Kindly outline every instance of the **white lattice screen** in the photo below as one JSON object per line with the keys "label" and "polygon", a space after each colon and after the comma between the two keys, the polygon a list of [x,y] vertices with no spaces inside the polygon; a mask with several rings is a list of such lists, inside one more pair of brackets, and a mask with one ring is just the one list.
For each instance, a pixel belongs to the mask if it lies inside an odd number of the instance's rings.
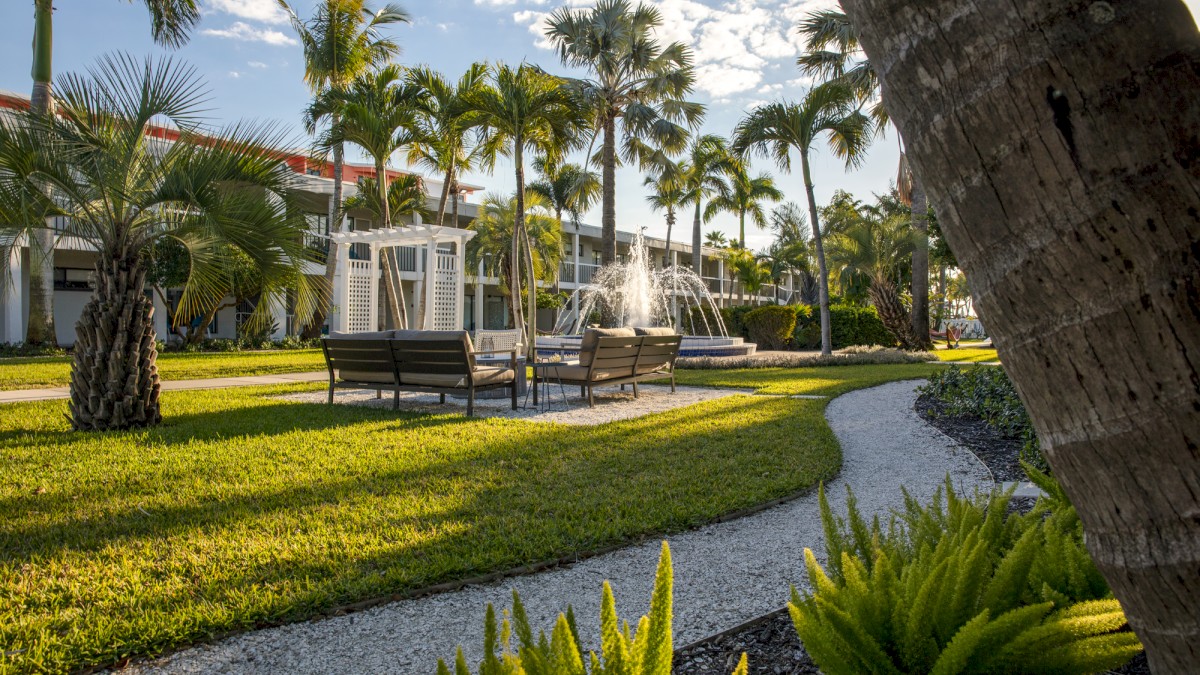
{"label": "white lattice screen", "polygon": [[370,325],[371,307],[371,285],[374,281],[371,274],[371,262],[367,260],[350,260],[348,277],[349,299],[348,307],[342,310],[348,312],[348,331],[353,332],[374,331],[377,327]]}
{"label": "white lattice screen", "polygon": [[436,263],[434,278],[433,326],[434,330],[455,330],[461,328],[461,321],[457,314],[458,274],[456,267],[457,255],[438,252],[435,257]]}

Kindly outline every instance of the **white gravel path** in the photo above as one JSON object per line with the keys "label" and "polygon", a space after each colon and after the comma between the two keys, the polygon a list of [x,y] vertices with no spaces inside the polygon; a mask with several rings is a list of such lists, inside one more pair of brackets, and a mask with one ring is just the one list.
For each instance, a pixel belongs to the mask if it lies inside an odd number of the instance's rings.
{"label": "white gravel path", "polygon": [[[613,584],[621,617],[633,623],[647,610],[660,543],[655,541],[601,555],[567,567],[418,599],[401,601],[339,617],[242,634],[211,645],[200,645],[152,662],[136,664],[128,669],[137,673],[434,673],[437,657],[451,658],[460,643],[473,663],[480,658],[485,604],[509,607],[512,587],[519,591],[535,628],[551,629],[554,617],[569,604],[575,606],[583,641],[592,647],[597,643],[600,584],[606,578]],[[801,553],[806,546],[823,556],[823,540],[815,491],[783,505],[750,516],[669,537],[675,573],[674,636],[678,647],[785,605],[790,584],[805,584]],[[988,487],[991,483],[987,469],[970,453],[919,419],[913,410],[917,381],[892,383],[843,395],[829,403],[825,414],[844,451],[842,474],[826,487],[835,509],[844,509],[845,484],[852,485],[863,514],[883,513],[902,504],[901,485],[921,500],[933,494],[948,471],[956,484]]]}

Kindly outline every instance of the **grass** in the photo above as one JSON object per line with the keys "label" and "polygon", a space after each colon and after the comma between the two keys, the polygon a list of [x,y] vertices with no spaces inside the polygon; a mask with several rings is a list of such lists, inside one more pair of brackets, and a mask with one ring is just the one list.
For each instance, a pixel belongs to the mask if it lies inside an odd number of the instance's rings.
{"label": "grass", "polygon": [[944,361],[981,362],[985,362],[1000,361],[996,349],[991,349],[964,347],[960,347],[955,349],[940,349],[933,352],[938,356],[939,360]]}
{"label": "grass", "polygon": [[[250,376],[323,370],[325,366],[322,352],[318,349],[250,352],[212,353],[160,353],[157,362],[160,376],[165,380]],[[60,387],[69,385],[71,356],[39,357],[0,359],[0,390],[7,390]]]}
{"label": "grass", "polygon": [[[69,432],[60,400],[7,405],[0,429],[0,672],[68,672],[196,643],[224,633],[308,618],[345,604],[689,528],[731,512],[805,489],[838,471],[841,452],[823,417],[824,401],[740,395],[640,418],[591,427],[567,427],[514,420],[481,419],[282,401],[273,395],[315,389],[311,384],[163,393],[165,424],[151,430],[96,434]],[[765,393],[837,393],[897,379],[925,377],[939,365],[916,365],[680,372],[681,383],[756,388]]]}

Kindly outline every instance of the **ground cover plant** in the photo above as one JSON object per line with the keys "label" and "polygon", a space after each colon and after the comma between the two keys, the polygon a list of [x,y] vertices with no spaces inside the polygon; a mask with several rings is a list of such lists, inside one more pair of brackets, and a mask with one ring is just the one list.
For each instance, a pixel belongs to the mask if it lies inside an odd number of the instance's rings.
{"label": "ground cover plant", "polygon": [[[263,375],[324,370],[325,364],[321,351],[316,349],[251,352],[211,353],[160,353],[157,358],[158,373],[163,380],[196,379]],[[68,386],[72,357],[37,357],[0,359],[0,390],[43,388]]]}
{"label": "ground cover plant", "polygon": [[949,415],[963,415],[981,419],[1003,436],[1021,441],[1020,458],[1045,472],[1049,468],[1041,452],[1040,442],[1024,405],[1004,369],[996,367],[976,367],[962,368],[951,366],[931,376],[928,384],[921,387],[920,392],[931,396],[944,405],[944,412]]}
{"label": "ground cover plant", "polygon": [[876,346],[848,347],[830,355],[808,352],[775,352],[768,355],[758,354],[741,357],[734,356],[710,357],[683,357],[677,360],[676,367],[682,369],[736,369],[789,368],[827,366],[881,365],[888,364],[918,364],[937,360],[929,352],[914,352]]}
{"label": "ground cover plant", "polygon": [[[337,606],[696,526],[726,513],[796,492],[835,473],[841,453],[823,417],[824,402],[772,397],[736,396],[633,420],[590,427],[564,427],[522,421],[439,416],[278,400],[274,395],[314,389],[310,384],[281,387],[164,393],[164,425],[146,430],[84,434],[69,432],[62,402],[10,404],[0,421],[0,624],[0,672],[60,672],[113,662],[264,624],[300,620]],[[851,368],[835,368],[829,377],[858,385]]]}
{"label": "ground cover plant", "polygon": [[1091,673],[1118,667],[1142,651],[1137,636],[1128,631],[1125,616],[1084,548],[1082,524],[1059,486],[1045,475],[1032,470],[1030,477],[1048,493],[1025,515],[1007,509],[1011,491],[964,497],[955,493],[950,478],[928,506],[906,496],[906,505],[885,530],[877,518],[869,525],[857,511],[851,493],[846,521],[833,516],[822,490],[820,499],[829,562],[827,571],[821,568],[811,550],[804,550],[812,592],[802,595],[793,589],[789,610],[803,644],[823,672],[834,675],[868,672],[941,674],[1010,672]]}

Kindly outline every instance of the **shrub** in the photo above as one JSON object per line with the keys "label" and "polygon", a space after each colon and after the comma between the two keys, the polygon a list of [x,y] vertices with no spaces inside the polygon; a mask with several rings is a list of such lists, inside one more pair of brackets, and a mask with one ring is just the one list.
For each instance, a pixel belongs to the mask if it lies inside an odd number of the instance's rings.
{"label": "shrub", "polygon": [[[724,322],[722,313],[711,305],[706,304],[702,306],[692,306],[680,329],[683,334],[697,336],[716,336],[720,334],[718,325]],[[733,335],[732,331],[727,334]]]}
{"label": "shrub", "polygon": [[728,335],[732,337],[741,337],[749,339],[744,320],[746,314],[758,308],[753,305],[740,305],[721,308],[721,313]]}
{"label": "shrub", "polygon": [[928,384],[921,387],[919,392],[930,395],[946,405],[946,414],[971,416],[982,420],[1005,437],[1023,441],[1020,458],[1042,471],[1048,471],[1049,467],[1040,451],[1040,443],[1024,406],[1006,373],[1002,368],[976,366],[964,370],[956,366],[949,366],[945,370],[930,377]]}
{"label": "shrub", "polygon": [[891,348],[873,347],[850,347],[830,355],[806,353],[777,353],[766,356],[757,355],[741,357],[682,357],[677,360],[676,367],[682,369],[735,369],[758,368],[786,368],[855,365],[879,365],[924,363],[937,360],[935,356],[927,352],[912,352]]}
{"label": "shrub", "polygon": [[65,349],[59,347],[26,345],[25,343],[0,343],[0,358],[21,357],[59,356],[67,354]]}
{"label": "shrub", "polygon": [[[855,345],[894,347],[897,341],[884,326],[874,307],[860,307],[843,304],[831,304],[830,309],[830,327],[832,348],[839,349]],[[821,347],[820,322],[820,313],[818,308],[810,307],[807,315],[802,315],[798,312],[798,319],[793,338],[793,347],[803,349],[816,349]]]}
{"label": "shrub", "polygon": [[744,322],[749,339],[763,349],[774,350],[786,349],[790,343],[797,319],[797,312],[794,306],[767,305],[755,309],[745,314]]}
{"label": "shrub", "polygon": [[[586,659],[581,646],[573,611],[570,607],[558,617],[549,641],[541,631],[536,641],[518,594],[514,590],[511,623],[507,613],[501,627],[497,628],[495,611],[491,604],[487,606],[485,622],[484,659],[477,670],[482,675],[651,675],[670,675],[673,655],[671,626],[672,616],[672,570],[669,547],[664,540],[657,570],[649,614],[641,618],[634,634],[630,635],[628,623],[622,629],[616,613],[615,601],[608,581],[603,582],[601,613],[601,656],[589,651]],[[455,661],[454,675],[470,675],[471,671],[460,646]],[[744,653],[733,675],[747,675],[747,661]],[[450,675],[450,668],[439,658],[438,675]],[[519,646],[513,650],[510,639],[515,632]]]}
{"label": "shrub", "polygon": [[820,503],[829,556],[829,572],[822,569],[809,549],[804,554],[813,592],[803,597],[793,588],[789,611],[803,644],[822,671],[831,675],[866,672],[929,673],[1031,672],[1035,663],[1037,672],[1088,673],[1118,667],[1142,650],[1117,601],[1113,599],[1082,544],[1082,528],[1074,510],[1053,480],[1027,466],[1032,478],[1048,493],[1029,514],[1007,513],[1010,491],[964,499],[955,494],[949,478],[935,497],[926,508],[905,493],[906,509],[896,514],[885,532],[877,517],[869,526],[858,512],[851,492],[846,521],[833,517],[822,488]]}

